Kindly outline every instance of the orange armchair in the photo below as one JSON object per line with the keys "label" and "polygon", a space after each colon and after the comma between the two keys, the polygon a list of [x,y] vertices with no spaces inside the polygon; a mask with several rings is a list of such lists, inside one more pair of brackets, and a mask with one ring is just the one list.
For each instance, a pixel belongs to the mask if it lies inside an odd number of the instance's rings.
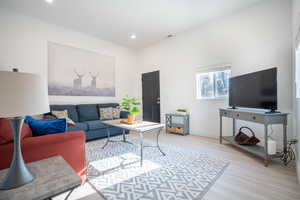
{"label": "orange armchair", "polygon": [[[44,136],[32,137],[30,134],[23,138],[21,143],[22,147],[23,156],[26,163],[36,161],[58,155],[62,156],[65,160],[76,172],[84,181],[86,178],[86,172],[87,168],[86,166],[85,143],[85,131],[77,131],[73,132],[54,134]],[[9,168],[12,160],[13,152],[13,141],[7,142],[9,143],[0,144],[0,170],[2,169]],[[22,130],[28,132],[30,128],[25,125]],[[3,136],[0,128],[0,137]]]}

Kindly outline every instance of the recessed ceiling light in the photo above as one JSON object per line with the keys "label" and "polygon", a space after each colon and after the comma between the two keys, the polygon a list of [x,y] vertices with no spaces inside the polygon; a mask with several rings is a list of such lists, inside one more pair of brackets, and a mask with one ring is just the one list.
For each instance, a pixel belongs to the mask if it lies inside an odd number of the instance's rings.
{"label": "recessed ceiling light", "polygon": [[45,0],[47,3],[52,4],[53,2],[53,0]]}
{"label": "recessed ceiling light", "polygon": [[136,39],[136,35],[134,34],[133,34],[129,37],[132,39]]}

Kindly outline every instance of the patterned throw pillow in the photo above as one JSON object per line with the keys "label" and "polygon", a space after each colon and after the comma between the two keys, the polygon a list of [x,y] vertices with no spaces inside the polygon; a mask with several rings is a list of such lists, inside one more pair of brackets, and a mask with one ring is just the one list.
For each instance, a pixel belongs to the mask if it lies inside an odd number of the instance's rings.
{"label": "patterned throw pillow", "polygon": [[116,108],[112,108],[112,113],[113,119],[119,119],[120,117],[120,109]]}
{"label": "patterned throw pillow", "polygon": [[108,107],[106,108],[101,108],[99,109],[100,115],[100,120],[109,120],[113,119],[113,112],[112,107]]}
{"label": "patterned throw pillow", "polygon": [[57,111],[53,110],[52,112],[51,110],[51,114],[57,118],[60,119],[64,119],[64,117],[67,121],[67,124],[73,126],[75,125],[75,122],[71,119],[68,117],[68,112],[67,110]]}

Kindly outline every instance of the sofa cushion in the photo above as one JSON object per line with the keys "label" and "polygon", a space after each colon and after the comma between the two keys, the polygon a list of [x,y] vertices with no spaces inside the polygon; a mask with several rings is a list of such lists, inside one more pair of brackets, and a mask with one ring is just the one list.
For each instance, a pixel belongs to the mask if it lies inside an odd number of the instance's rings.
{"label": "sofa cushion", "polygon": [[112,120],[113,118],[113,111],[112,109],[114,108],[110,107],[106,107],[108,108],[99,108],[100,120]]}
{"label": "sofa cushion", "polygon": [[108,107],[115,108],[119,106],[119,104],[117,103],[105,103],[103,104],[98,104],[99,114],[100,115],[99,118],[100,120],[102,117],[100,111],[101,108],[110,108]]}
{"label": "sofa cushion", "polygon": [[67,131],[67,123],[66,119],[48,120],[37,120],[30,116],[27,116],[25,120],[29,125],[32,130],[34,134],[34,136],[41,136],[50,134],[63,133]]}
{"label": "sofa cushion", "polygon": [[113,119],[119,119],[120,118],[120,114],[121,110],[118,108],[113,107],[112,110],[112,115]]}
{"label": "sofa cushion", "polygon": [[89,130],[93,130],[100,129],[108,127],[107,125],[103,123],[99,120],[94,120],[96,121],[86,121],[86,122],[88,125]]}
{"label": "sofa cushion", "polygon": [[78,122],[79,121],[76,105],[50,105],[50,110],[53,111],[51,110],[60,111],[67,110],[68,112],[69,119],[70,117],[74,122]]}
{"label": "sofa cushion", "polygon": [[[8,119],[4,118],[0,118],[0,144],[4,144],[8,143],[13,142],[13,132],[12,128]],[[28,124],[24,123],[22,127],[22,130],[21,139],[28,137],[32,137],[32,132]]]}
{"label": "sofa cushion", "polygon": [[79,104],[81,105],[77,105],[77,108],[79,117],[79,121],[81,122],[97,120],[99,119],[98,109],[97,104]]}
{"label": "sofa cushion", "polygon": [[75,125],[75,123],[70,117],[69,119],[68,110],[59,111],[53,110],[52,109],[51,114],[57,118],[57,119],[61,119],[65,118],[67,120],[67,124],[70,125]]}
{"label": "sofa cushion", "polygon": [[88,131],[88,127],[87,123],[83,122],[79,122],[75,124],[76,125],[70,126],[68,128],[68,132],[78,131],[82,130],[83,131]]}

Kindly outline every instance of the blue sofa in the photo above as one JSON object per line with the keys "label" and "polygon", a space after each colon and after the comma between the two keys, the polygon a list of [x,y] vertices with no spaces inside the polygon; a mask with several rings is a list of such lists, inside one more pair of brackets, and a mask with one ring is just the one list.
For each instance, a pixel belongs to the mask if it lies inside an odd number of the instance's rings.
{"label": "blue sofa", "polygon": [[[68,127],[68,132],[82,130],[86,132],[86,140],[88,141],[101,138],[107,137],[107,128],[109,129],[111,136],[121,135],[123,133],[123,129],[115,127],[108,126],[102,123],[99,119],[100,119],[99,112],[99,108],[112,107],[116,107],[119,105],[116,103],[107,103],[105,104],[90,104],[68,105],[50,105],[50,110],[67,110],[69,117],[77,124]],[[127,118],[128,113],[124,111],[121,111],[120,118]],[[128,133],[127,129],[125,133]]]}

